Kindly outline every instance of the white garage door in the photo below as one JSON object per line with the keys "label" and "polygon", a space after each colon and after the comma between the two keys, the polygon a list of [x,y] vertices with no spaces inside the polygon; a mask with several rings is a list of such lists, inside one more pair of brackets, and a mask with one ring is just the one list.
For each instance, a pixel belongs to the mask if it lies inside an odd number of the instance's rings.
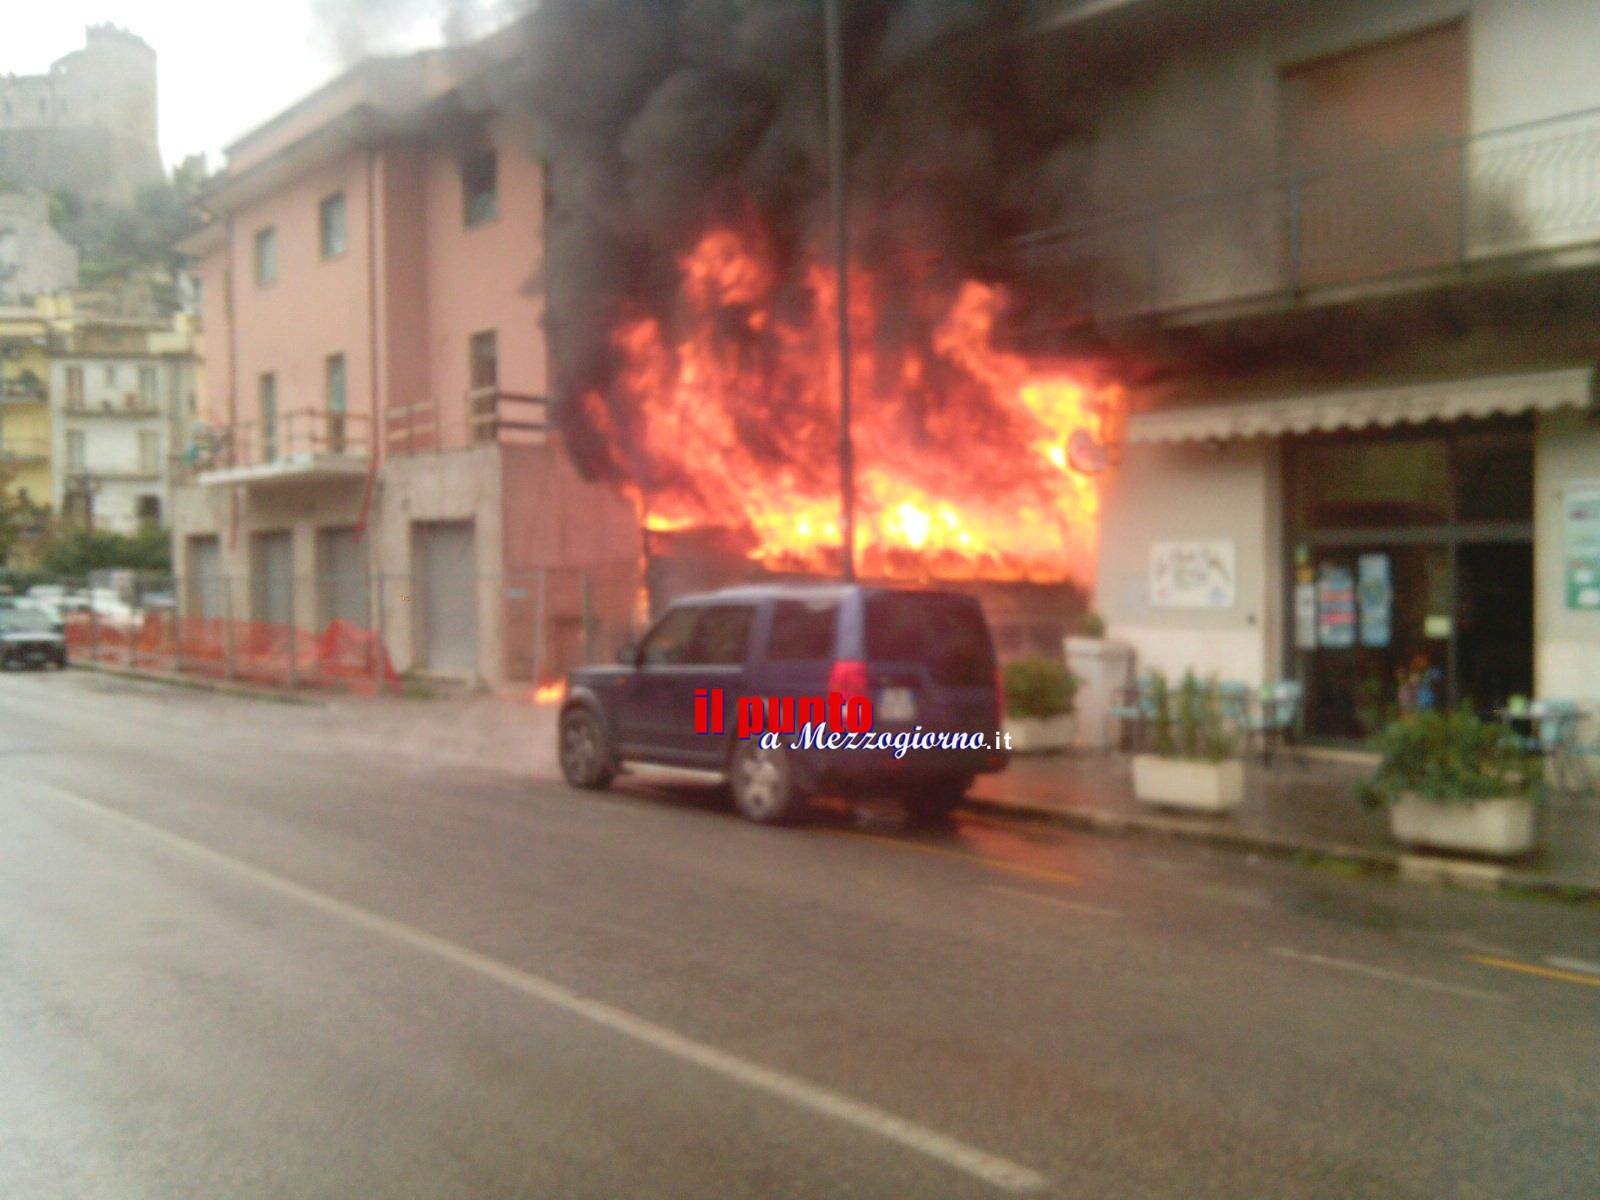
{"label": "white garage door", "polygon": [[251,547],[252,621],[289,626],[293,620],[293,562],[291,534],[286,531],[252,534]]}
{"label": "white garage door", "polygon": [[477,628],[477,575],[473,525],[471,521],[420,523],[413,526],[412,547],[414,565],[417,631],[416,644],[419,666],[430,673],[465,678],[475,677],[478,672]]}
{"label": "white garage door", "polygon": [[225,617],[226,613],[219,537],[214,535],[192,536],[189,542],[187,595],[185,600],[188,617],[201,619]]}

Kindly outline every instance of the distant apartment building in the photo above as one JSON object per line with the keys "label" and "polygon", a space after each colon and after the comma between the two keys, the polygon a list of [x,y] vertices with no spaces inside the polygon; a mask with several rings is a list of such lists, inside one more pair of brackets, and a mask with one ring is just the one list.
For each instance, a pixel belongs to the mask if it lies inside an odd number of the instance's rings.
{"label": "distant apartment building", "polygon": [[592,622],[633,604],[638,552],[632,511],[617,495],[578,479],[548,424],[544,298],[534,286],[544,245],[544,175],[524,118],[496,107],[476,84],[516,49],[515,32],[461,49],[366,61],[234,143],[203,201],[211,220],[182,247],[197,260],[203,298],[205,385],[187,479],[174,495],[175,559],[186,613],[322,630],[337,619],[379,632],[399,669],[497,684],[547,675],[573,662]]}
{"label": "distant apartment building", "polygon": [[66,522],[98,530],[130,533],[145,527],[165,524],[168,519],[173,460],[196,410],[196,368],[192,331],[183,315],[164,324],[107,317],[81,316],[54,336],[50,366],[53,508]]}
{"label": "distant apartment building", "polygon": [[1517,695],[1600,700],[1600,424],[1594,403],[1600,327],[1600,6],[1589,0],[1325,0],[1312,6],[1134,0],[1128,4],[1057,3],[1038,37],[1071,64],[1088,130],[1079,151],[1082,209],[1019,243],[1041,279],[1078,295],[1087,321],[1059,338],[1116,347],[1153,382],[1137,392],[1119,465],[1107,475],[1097,599],[1114,635],[1133,643],[1144,665],[1263,683],[1289,678],[1305,685],[1307,732],[1337,738],[1362,734],[1422,678],[1441,703],[1470,702],[1487,711]]}
{"label": "distant apartment building", "polygon": [[66,523],[125,533],[167,521],[174,453],[185,444],[195,416],[198,372],[194,318],[183,313],[169,318],[129,318],[97,312],[72,293],[37,298],[28,306],[0,306],[0,468],[9,494],[25,497]]}

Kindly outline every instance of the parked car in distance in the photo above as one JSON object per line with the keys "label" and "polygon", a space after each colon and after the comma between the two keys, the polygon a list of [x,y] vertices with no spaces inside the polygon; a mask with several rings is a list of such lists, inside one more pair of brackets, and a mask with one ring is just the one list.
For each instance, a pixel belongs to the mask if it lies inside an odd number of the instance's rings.
{"label": "parked car in distance", "polygon": [[0,668],[43,668],[47,666],[64,669],[68,663],[65,638],[46,614],[31,606],[12,605],[0,609]]}
{"label": "parked car in distance", "polygon": [[[565,779],[577,787],[606,788],[624,763],[639,762],[724,772],[736,808],[753,821],[776,824],[799,816],[809,794],[897,794],[920,817],[940,818],[959,802],[976,774],[1003,769],[1008,757],[997,745],[1001,706],[992,638],[977,600],[957,593],[854,585],[765,584],[685,597],[663,613],[637,645],[624,648],[617,665],[586,666],[570,674],[558,724],[558,754]],[[773,749],[734,734],[737,698],[825,697],[832,693],[867,696],[873,704],[873,733],[945,732],[982,735],[984,749],[912,749],[897,757],[891,750],[800,746],[786,733]],[[723,689],[726,729],[708,733],[695,731],[696,692]]]}

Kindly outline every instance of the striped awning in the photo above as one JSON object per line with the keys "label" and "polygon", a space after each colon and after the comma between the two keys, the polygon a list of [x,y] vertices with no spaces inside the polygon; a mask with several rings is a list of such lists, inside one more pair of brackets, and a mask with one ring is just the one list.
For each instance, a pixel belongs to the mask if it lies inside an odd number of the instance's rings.
{"label": "striped awning", "polygon": [[1126,439],[1131,445],[1249,439],[1477,418],[1591,406],[1594,400],[1594,366],[1573,369],[1264,399],[1259,401],[1174,408],[1130,415]]}

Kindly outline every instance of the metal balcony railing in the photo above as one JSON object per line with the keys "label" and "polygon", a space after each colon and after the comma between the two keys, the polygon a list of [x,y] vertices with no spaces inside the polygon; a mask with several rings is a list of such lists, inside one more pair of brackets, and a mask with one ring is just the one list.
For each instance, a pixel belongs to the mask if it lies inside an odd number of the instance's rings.
{"label": "metal balcony railing", "polygon": [[1579,247],[1600,251],[1600,107],[1462,137],[1439,139],[1284,173],[1230,189],[1175,197],[1082,223],[1054,227],[1023,236],[1016,242],[1033,266],[1080,286],[1100,317],[1178,310],[1355,287],[1529,256],[1529,271],[1548,261],[1571,262]]}
{"label": "metal balcony railing", "polygon": [[404,405],[392,405],[384,411],[386,453],[399,456],[458,449],[485,443],[532,445],[543,444],[548,436],[548,401],[545,397],[514,393],[493,386],[474,389],[465,397],[464,405],[452,413],[435,398]]}
{"label": "metal balcony railing", "polygon": [[280,464],[286,467],[334,459],[369,460],[372,450],[369,418],[364,414],[336,413],[307,408],[283,412],[271,421],[254,420],[210,427],[195,436],[182,459],[191,473]]}

